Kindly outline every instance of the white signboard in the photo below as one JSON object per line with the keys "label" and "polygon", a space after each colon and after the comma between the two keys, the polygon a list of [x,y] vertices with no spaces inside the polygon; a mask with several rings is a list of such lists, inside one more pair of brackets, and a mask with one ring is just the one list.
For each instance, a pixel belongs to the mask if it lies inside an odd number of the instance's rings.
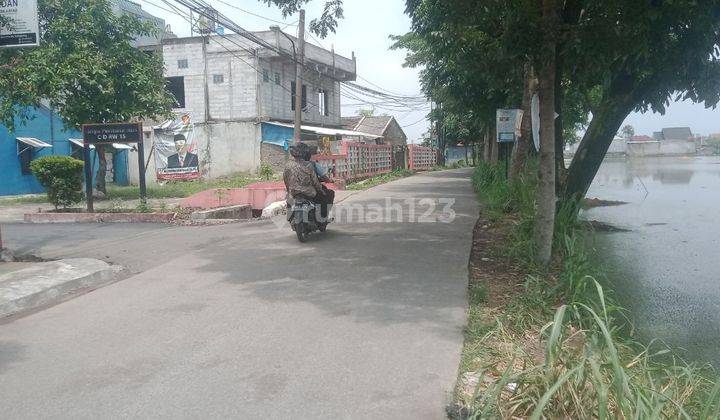
{"label": "white signboard", "polygon": [[497,118],[496,126],[497,130],[497,140],[499,143],[508,142],[514,142],[516,138],[520,136],[520,129],[523,113],[523,111],[518,109],[498,109],[496,114]]}
{"label": "white signboard", "polygon": [[38,15],[37,0],[0,0],[0,22],[9,21],[0,26],[0,48],[25,47],[39,45],[39,22]]}
{"label": "white signboard", "polygon": [[539,97],[537,93],[532,96],[531,103],[531,119],[533,140],[535,148],[538,152],[540,149],[540,112]]}

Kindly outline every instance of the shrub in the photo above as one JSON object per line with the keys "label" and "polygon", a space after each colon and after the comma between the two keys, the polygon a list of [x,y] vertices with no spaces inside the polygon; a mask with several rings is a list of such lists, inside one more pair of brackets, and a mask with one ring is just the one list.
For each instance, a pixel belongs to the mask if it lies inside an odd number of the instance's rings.
{"label": "shrub", "polygon": [[83,161],[72,158],[68,156],[46,156],[33,161],[30,165],[30,169],[42,186],[46,188],[49,201],[54,205],[56,209],[61,205],[64,209],[68,206],[81,201],[83,197],[82,190],[83,176],[82,172],[83,168]]}
{"label": "shrub", "polygon": [[260,167],[258,172],[259,172],[260,177],[266,180],[269,180],[273,175],[273,171],[272,166],[266,163],[262,163]]}

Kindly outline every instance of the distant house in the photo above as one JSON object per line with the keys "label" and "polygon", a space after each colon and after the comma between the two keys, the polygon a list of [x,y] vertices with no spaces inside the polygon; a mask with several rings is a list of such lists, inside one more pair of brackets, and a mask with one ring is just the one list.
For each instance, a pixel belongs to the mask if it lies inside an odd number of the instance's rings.
{"label": "distant house", "polygon": [[402,128],[393,116],[381,115],[383,116],[368,116],[342,117],[342,126],[347,129],[376,135],[383,137],[377,140],[384,144],[388,144],[396,146],[403,146],[407,144],[407,137]]}
{"label": "distant house", "polygon": [[656,141],[654,138],[646,135],[635,135],[630,138],[629,142],[649,142]]}
{"label": "distant house", "polygon": [[653,133],[653,137],[658,141],[673,140],[689,141],[693,139],[693,135],[691,129],[688,127],[675,127],[671,128],[663,128],[662,131]]}
{"label": "distant house", "polygon": [[627,151],[628,155],[636,157],[647,156],[666,156],[689,155],[695,155],[697,147],[690,127],[672,127],[670,128],[664,128],[660,131],[654,132],[652,138],[648,136],[633,136],[627,143]]}

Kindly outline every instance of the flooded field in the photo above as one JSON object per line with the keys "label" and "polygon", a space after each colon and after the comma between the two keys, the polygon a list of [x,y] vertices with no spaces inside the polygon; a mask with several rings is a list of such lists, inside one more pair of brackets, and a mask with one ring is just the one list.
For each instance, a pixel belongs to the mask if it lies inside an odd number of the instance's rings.
{"label": "flooded field", "polygon": [[710,362],[720,368],[720,157],[696,157],[678,158],[655,158],[606,160],[587,196],[603,199],[624,201],[629,204],[612,207],[599,207],[582,212],[585,219],[601,221],[630,230],[628,232],[595,234],[595,244],[599,252],[599,260],[609,273],[618,298],[629,309],[640,334],[645,340],[660,339],[672,345],[684,348],[691,359]]}

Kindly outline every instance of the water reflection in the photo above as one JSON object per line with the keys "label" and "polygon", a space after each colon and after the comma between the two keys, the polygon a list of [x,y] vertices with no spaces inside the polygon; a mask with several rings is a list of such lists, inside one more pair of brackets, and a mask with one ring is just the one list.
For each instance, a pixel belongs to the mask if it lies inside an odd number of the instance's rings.
{"label": "water reflection", "polygon": [[659,339],[684,348],[696,359],[720,365],[720,234],[720,157],[701,157],[697,158],[653,158],[606,161],[587,195],[604,199],[626,201],[629,205],[591,209],[582,213],[584,218],[599,220],[630,229],[628,233],[596,234],[594,242],[612,278],[618,297],[632,312],[639,331],[646,339]]}

